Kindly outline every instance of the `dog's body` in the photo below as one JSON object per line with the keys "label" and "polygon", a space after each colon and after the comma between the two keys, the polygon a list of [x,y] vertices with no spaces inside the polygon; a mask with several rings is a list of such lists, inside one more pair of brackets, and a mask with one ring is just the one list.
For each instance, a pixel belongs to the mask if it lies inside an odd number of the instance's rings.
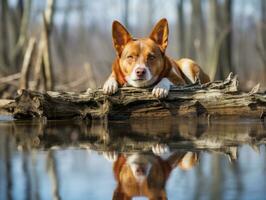
{"label": "dog's body", "polygon": [[117,56],[112,65],[112,73],[104,85],[103,90],[105,94],[112,94],[116,92],[119,86],[123,86],[126,83],[134,87],[145,87],[154,86],[153,95],[159,98],[167,97],[171,85],[182,85],[196,82],[198,79],[202,84],[210,81],[209,77],[205,74],[197,64],[192,60],[184,58],[176,61],[165,55],[165,51],[168,43],[168,24],[166,19],[162,19],[157,24],[148,38],[134,39],[128,32],[119,22],[115,21],[112,28],[113,36],[113,43],[116,50]]}
{"label": "dog's body", "polygon": [[[139,154],[135,153],[130,155],[120,154],[114,159],[113,170],[115,178],[117,182],[117,186],[114,192],[113,196],[113,200],[129,200],[137,196],[144,196],[151,200],[156,199],[167,200],[167,195],[165,190],[165,186],[171,172],[177,165],[180,169],[187,170],[195,166],[198,161],[198,154],[193,152],[181,153],[176,152],[174,153],[168,153],[169,155],[165,160],[161,156],[153,154]],[[162,147],[158,146],[157,145],[157,149]]]}

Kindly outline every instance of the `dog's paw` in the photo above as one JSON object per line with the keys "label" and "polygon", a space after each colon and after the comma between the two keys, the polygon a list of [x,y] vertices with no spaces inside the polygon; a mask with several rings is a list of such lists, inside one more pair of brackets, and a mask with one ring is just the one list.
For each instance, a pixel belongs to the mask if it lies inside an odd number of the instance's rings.
{"label": "dog's paw", "polygon": [[162,88],[155,86],[155,87],[152,91],[152,93],[155,97],[160,98],[164,98],[168,96],[169,90],[168,90],[164,88]]}
{"label": "dog's paw", "polygon": [[114,162],[118,159],[118,155],[117,152],[113,151],[106,151],[108,152],[103,152],[103,154],[104,158],[110,162]]}
{"label": "dog's paw", "polygon": [[170,150],[169,146],[165,144],[157,144],[152,146],[152,151],[155,155],[160,156],[167,156],[171,153]]}
{"label": "dog's paw", "polygon": [[117,81],[113,78],[109,78],[105,83],[103,87],[103,92],[104,94],[108,94],[110,95],[116,93],[118,90],[118,85]]}
{"label": "dog's paw", "polygon": [[164,78],[153,88],[152,93],[155,97],[160,98],[166,98],[168,95],[170,89],[171,83],[167,78]]}

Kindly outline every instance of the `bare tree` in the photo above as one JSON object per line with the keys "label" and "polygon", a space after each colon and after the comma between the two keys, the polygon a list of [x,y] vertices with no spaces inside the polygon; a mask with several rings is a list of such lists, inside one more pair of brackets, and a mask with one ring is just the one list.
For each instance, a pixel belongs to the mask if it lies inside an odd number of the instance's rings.
{"label": "bare tree", "polygon": [[216,78],[217,79],[222,79],[230,72],[234,72],[232,61],[232,54],[231,50],[232,46],[232,30],[231,26],[232,22],[232,2],[233,1],[229,0],[222,2],[215,0],[209,0],[208,3],[207,18],[208,24],[207,22],[206,37],[206,63],[209,74],[212,80]]}
{"label": "bare tree", "polygon": [[190,33],[190,37],[189,42],[190,40],[189,47],[189,56],[194,59],[201,64],[203,63],[204,49],[204,25],[204,21],[202,11],[201,2],[197,0],[193,0],[191,1],[192,5],[192,10],[191,25],[189,35]]}
{"label": "bare tree", "polygon": [[[16,42],[14,50],[13,50],[11,59],[17,62],[16,65],[20,65],[21,59],[21,57],[24,51],[27,44],[28,36],[29,24],[30,20],[31,6],[32,3],[31,0],[27,0],[23,1],[19,0],[18,3],[17,9],[19,14],[17,15],[21,16],[20,24],[19,29],[18,31],[14,31],[18,33],[18,34],[16,37]],[[13,24],[17,25],[15,23],[15,22]]]}
{"label": "bare tree", "polygon": [[177,2],[177,8],[178,24],[177,23],[178,30],[177,28],[178,36],[178,41],[179,53],[180,57],[185,57],[187,54],[185,40],[185,21],[184,16],[185,18],[184,9],[184,0],[180,0],[178,1]]}
{"label": "bare tree", "polygon": [[[262,0],[261,1],[261,22],[259,26],[258,35],[257,47],[258,53],[259,53],[264,66],[266,68],[266,1]],[[266,69],[264,70],[266,71]]]}
{"label": "bare tree", "polygon": [[263,39],[262,37],[264,47],[266,48],[266,2],[265,0],[261,0],[261,11],[262,17],[261,15],[262,19],[262,23],[263,27],[262,33]]}
{"label": "bare tree", "polygon": [[40,89],[40,85],[41,77],[43,77],[44,82],[43,87],[44,85],[44,90],[52,90],[54,87],[54,81],[52,65],[51,54],[51,49],[50,36],[53,26],[53,19],[55,7],[55,1],[53,0],[47,0],[47,5],[46,9],[43,14],[43,28],[38,48],[38,54],[36,60],[34,75],[34,79],[33,89],[35,90]]}
{"label": "bare tree", "polygon": [[24,0],[26,1],[19,0],[16,6],[10,6],[8,0],[0,0],[0,11],[1,15],[0,20],[0,74],[4,75],[17,72],[20,68],[24,53],[25,52],[28,40],[28,26],[30,18],[31,4],[31,0]]}
{"label": "bare tree", "polygon": [[233,64],[232,59],[232,51],[231,53],[232,45],[231,47],[232,41],[232,30],[233,32],[232,25],[232,0],[227,0],[222,4],[218,3],[218,12],[217,23],[221,28],[222,26],[222,31],[224,30],[228,30],[228,32],[225,37],[222,43],[219,55],[219,63],[218,70],[215,78],[222,79],[228,74],[231,72],[234,72]]}
{"label": "bare tree", "polygon": [[[1,0],[1,37],[2,38],[1,43],[2,43],[0,47],[1,47],[0,51],[2,56],[0,64],[1,63],[5,68],[8,66],[10,66],[10,58],[9,53],[10,49],[9,42],[8,25],[8,12],[9,8],[8,4],[8,0]],[[4,70],[6,69],[1,69]]]}

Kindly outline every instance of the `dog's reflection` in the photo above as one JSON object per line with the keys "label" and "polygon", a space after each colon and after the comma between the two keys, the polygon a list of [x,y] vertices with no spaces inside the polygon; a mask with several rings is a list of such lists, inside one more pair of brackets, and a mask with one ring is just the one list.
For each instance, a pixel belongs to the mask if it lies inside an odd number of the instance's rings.
{"label": "dog's reflection", "polygon": [[113,161],[113,170],[115,178],[117,182],[117,186],[113,194],[113,200],[128,200],[138,196],[144,196],[151,200],[167,200],[167,195],[165,190],[165,186],[171,172],[176,166],[184,170],[187,170],[195,166],[199,159],[199,154],[192,152],[174,152],[170,153],[169,148],[165,145],[157,145],[152,148],[153,154],[138,153],[128,154],[117,154],[113,152],[106,152],[104,155],[108,160]]}

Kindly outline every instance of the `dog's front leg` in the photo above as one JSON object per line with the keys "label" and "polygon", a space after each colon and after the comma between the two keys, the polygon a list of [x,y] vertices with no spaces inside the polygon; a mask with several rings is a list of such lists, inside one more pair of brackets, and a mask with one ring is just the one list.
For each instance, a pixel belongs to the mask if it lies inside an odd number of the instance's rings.
{"label": "dog's front leg", "polygon": [[172,86],[171,80],[170,82],[168,78],[164,78],[153,88],[152,93],[155,97],[159,98],[163,98],[167,97],[170,89],[171,84]]}
{"label": "dog's front leg", "polygon": [[107,152],[103,152],[103,154],[104,158],[110,162],[115,162],[118,158],[118,153],[114,151],[105,151]]}
{"label": "dog's front leg", "polygon": [[112,73],[109,78],[108,78],[104,84],[103,88],[103,92],[104,94],[108,94],[110,95],[116,93],[118,90],[118,83],[115,76]]}
{"label": "dog's front leg", "polygon": [[165,160],[172,155],[172,153],[168,145],[166,144],[157,144],[152,146],[152,150],[153,154],[158,156]]}

